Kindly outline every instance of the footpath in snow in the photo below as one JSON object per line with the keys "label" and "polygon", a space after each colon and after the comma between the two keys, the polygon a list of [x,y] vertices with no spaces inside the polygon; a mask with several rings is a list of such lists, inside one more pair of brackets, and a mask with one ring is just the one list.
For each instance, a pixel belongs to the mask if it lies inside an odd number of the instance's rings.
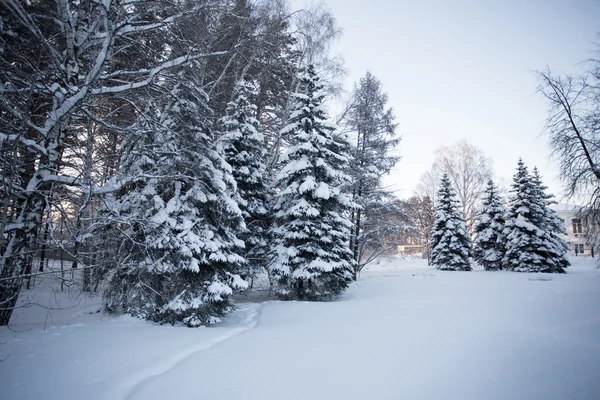
{"label": "footpath in snow", "polygon": [[340,301],[326,303],[286,302],[244,303],[219,326],[194,329],[158,325],[128,317],[114,317],[97,313],[99,301],[46,290],[26,293],[21,300],[72,308],[50,311],[34,306],[17,310],[11,326],[0,331],[0,399],[129,399],[264,399],[493,399],[596,400],[600,398],[600,273],[590,258],[572,258],[573,265],[565,275],[500,272],[443,272],[427,267],[422,260],[394,260],[371,267]]}

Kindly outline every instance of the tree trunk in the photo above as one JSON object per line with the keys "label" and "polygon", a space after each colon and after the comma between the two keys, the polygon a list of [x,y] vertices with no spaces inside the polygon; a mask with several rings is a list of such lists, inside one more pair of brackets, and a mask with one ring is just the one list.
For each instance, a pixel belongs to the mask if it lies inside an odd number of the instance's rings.
{"label": "tree trunk", "polygon": [[20,289],[20,283],[18,279],[8,279],[10,280],[0,281],[0,326],[5,326],[9,323],[12,313],[17,302],[18,296]]}
{"label": "tree trunk", "polygon": [[356,263],[354,280],[358,280],[359,265],[358,267],[359,259],[359,236],[361,225],[361,211],[357,209],[356,214],[356,220],[354,230],[354,246],[352,250],[353,252],[353,257]]}
{"label": "tree trunk", "polygon": [[[8,324],[21,287],[21,276],[26,269],[32,266],[34,253],[36,249],[36,240],[39,227],[42,223],[43,214],[45,209],[46,195],[52,189],[52,184],[43,178],[56,172],[59,162],[62,148],[63,126],[59,122],[54,129],[49,131],[44,146],[49,152],[40,158],[38,169],[24,186],[31,189],[22,193],[23,197],[19,205],[20,212],[16,221],[22,225],[12,232],[8,243],[0,259],[0,279],[7,279],[0,282],[0,304],[3,316],[0,320],[0,325]],[[10,282],[11,278],[18,281],[14,283]]]}

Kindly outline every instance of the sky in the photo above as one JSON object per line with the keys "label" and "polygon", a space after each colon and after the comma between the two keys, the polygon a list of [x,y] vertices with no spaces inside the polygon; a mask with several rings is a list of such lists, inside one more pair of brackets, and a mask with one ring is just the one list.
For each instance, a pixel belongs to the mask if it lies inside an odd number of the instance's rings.
{"label": "sky", "polygon": [[[547,137],[543,133],[547,109],[545,101],[536,91],[537,83],[535,71],[542,70],[549,66],[556,72],[576,73],[582,70],[581,61],[594,56],[595,44],[600,42],[600,0],[323,0],[344,32],[332,50],[344,57],[346,70],[345,87],[348,91],[368,71],[378,78],[389,97],[389,104],[395,112],[402,141],[398,149],[402,158],[386,181],[401,198],[410,197],[422,174],[428,170],[434,161],[436,148],[466,140],[492,159],[496,180],[509,184],[520,156],[530,169],[537,166],[546,184],[559,201],[564,201],[556,162],[551,160]],[[304,0],[293,0],[293,7],[297,9],[308,3]]]}

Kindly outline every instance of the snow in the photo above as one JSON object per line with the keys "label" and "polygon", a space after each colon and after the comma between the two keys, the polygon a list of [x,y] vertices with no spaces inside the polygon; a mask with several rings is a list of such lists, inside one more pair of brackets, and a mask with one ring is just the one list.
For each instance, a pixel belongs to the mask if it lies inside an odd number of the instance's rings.
{"label": "snow", "polygon": [[215,327],[195,329],[158,325],[130,317],[115,317],[98,313],[99,298],[78,295],[73,286],[62,293],[50,277],[37,277],[36,291],[25,291],[19,303],[40,303],[57,309],[49,310],[36,306],[16,309],[10,328],[0,327],[0,399],[109,399],[113,400],[194,399],[462,399],[593,400],[600,398],[600,317],[600,272],[591,258],[573,257],[567,274],[518,273],[503,271],[443,272],[426,266],[426,259],[396,257],[370,264],[359,279],[339,301],[323,303],[270,301],[238,304],[238,309]]}

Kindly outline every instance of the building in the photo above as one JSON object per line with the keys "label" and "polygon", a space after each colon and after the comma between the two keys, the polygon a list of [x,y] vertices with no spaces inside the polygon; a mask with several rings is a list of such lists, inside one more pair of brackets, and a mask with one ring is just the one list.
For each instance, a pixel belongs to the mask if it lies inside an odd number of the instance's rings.
{"label": "building", "polygon": [[586,234],[587,228],[585,221],[579,214],[581,207],[579,206],[568,204],[556,204],[551,207],[563,222],[567,231],[567,235],[562,237],[567,241],[569,248],[569,253],[575,255],[579,255],[594,256],[597,251],[590,243]]}

